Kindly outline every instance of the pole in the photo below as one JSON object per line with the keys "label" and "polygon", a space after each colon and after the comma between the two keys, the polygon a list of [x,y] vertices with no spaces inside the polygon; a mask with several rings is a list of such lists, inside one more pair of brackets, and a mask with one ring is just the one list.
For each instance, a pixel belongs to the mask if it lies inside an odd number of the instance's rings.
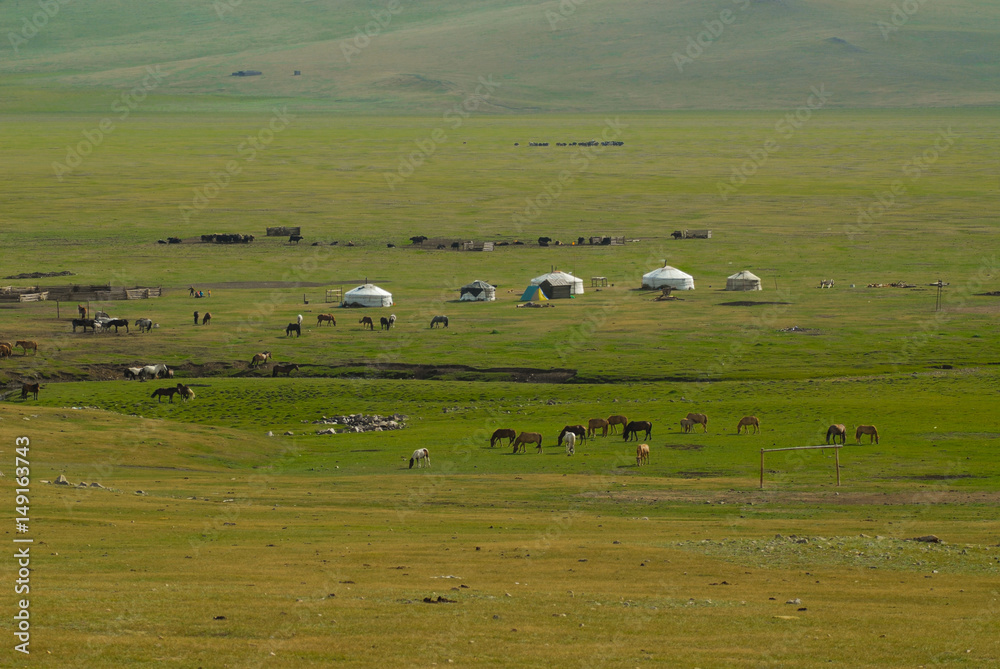
{"label": "pole", "polygon": [[839,448],[835,450],[836,475],[836,485],[839,487],[841,484],[840,475],[839,452]]}
{"label": "pole", "polygon": [[59,300],[57,300],[57,319],[61,318],[60,317],[60,309]]}
{"label": "pole", "polygon": [[760,489],[763,489],[764,481],[764,453],[765,453],[764,449],[761,449],[760,454]]}

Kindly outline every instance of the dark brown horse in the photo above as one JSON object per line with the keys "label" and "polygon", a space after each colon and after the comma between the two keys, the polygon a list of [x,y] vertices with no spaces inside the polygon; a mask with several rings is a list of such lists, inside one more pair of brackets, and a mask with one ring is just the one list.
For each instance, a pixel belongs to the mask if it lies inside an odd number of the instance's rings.
{"label": "dark brown horse", "polygon": [[582,441],[586,440],[587,436],[587,429],[581,425],[566,425],[559,434],[557,446],[561,446],[563,441],[564,436],[568,433],[572,433],[579,439]]}
{"label": "dark brown horse", "polygon": [[372,318],[368,316],[363,316],[359,321],[363,329],[366,327],[371,330],[374,331],[374,326]]}
{"label": "dark brown horse", "polygon": [[336,322],[333,314],[317,314],[317,326],[322,324],[323,322],[327,322],[335,327]]}
{"label": "dark brown horse", "polygon": [[846,444],[846,436],[847,432],[846,427],[842,424],[834,424],[829,427],[826,436],[826,443],[831,444],[831,435],[835,445],[839,436],[842,444]]}
{"label": "dark brown horse", "polygon": [[38,399],[38,394],[40,387],[40,383],[33,383],[35,384],[22,383],[21,396],[22,399],[27,399],[29,393],[33,395],[33,399]]}
{"label": "dark brown horse", "polygon": [[295,332],[297,337],[301,336],[301,326],[297,323],[289,323],[286,327],[285,331],[286,333],[286,337],[290,336],[291,332]]}
{"label": "dark brown horse", "polygon": [[491,448],[495,446],[501,439],[508,438],[508,446],[510,446],[516,438],[517,434],[516,430],[512,429],[498,428],[500,429],[495,430],[491,437],[490,444]]}
{"label": "dark brown horse", "polygon": [[279,372],[285,374],[286,376],[290,376],[290,372],[299,369],[299,366],[296,364],[289,364],[287,365],[275,365],[272,369],[272,377],[278,376]]}
{"label": "dark brown horse", "polygon": [[173,396],[179,392],[178,387],[169,387],[165,388],[158,388],[152,393],[151,397],[158,397],[158,402],[162,402],[162,396],[166,396],[169,398],[169,402],[172,403]]}
{"label": "dark brown horse", "polygon": [[632,421],[628,423],[623,432],[625,441],[629,441],[634,436],[635,440],[638,441],[638,433],[641,431],[645,431],[645,438],[649,439],[651,434],[652,424],[648,421]]}
{"label": "dark brown horse", "polygon": [[533,443],[537,444],[538,453],[542,453],[542,435],[538,433],[528,432],[521,432],[514,441],[513,448],[513,453],[521,452],[525,452],[525,445],[529,443]]}

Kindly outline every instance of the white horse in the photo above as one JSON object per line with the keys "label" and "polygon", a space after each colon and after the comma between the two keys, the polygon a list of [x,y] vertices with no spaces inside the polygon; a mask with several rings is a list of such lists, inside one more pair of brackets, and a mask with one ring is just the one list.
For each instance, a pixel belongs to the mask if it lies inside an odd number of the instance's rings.
{"label": "white horse", "polygon": [[148,378],[158,379],[159,378],[173,378],[173,371],[163,364],[158,364],[156,365],[147,365],[142,368],[138,375],[140,381],[144,381]]}
{"label": "white horse", "polygon": [[301,327],[301,325],[303,321],[303,317],[300,313],[297,317],[297,322]]}
{"label": "white horse", "polygon": [[565,443],[566,452],[567,456],[575,455],[575,449],[576,435],[572,432],[567,432],[563,436]]}
{"label": "white horse", "polygon": [[393,326],[396,320],[396,316],[395,314],[391,314],[388,320],[389,320],[390,328]]}
{"label": "white horse", "polygon": [[427,448],[421,448],[414,451],[409,462],[409,468],[412,469],[415,462],[420,469],[423,465],[423,461],[426,460],[428,468],[430,465],[429,452]]}

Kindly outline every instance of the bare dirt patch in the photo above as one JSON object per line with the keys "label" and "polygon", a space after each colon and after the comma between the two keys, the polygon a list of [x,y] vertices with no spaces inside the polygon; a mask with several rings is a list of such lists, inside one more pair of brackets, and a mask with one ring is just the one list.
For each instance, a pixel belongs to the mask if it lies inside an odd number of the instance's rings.
{"label": "bare dirt patch", "polygon": [[704,445],[698,444],[664,444],[662,448],[674,449],[672,450],[699,451],[704,448]]}
{"label": "bare dirt patch", "polygon": [[793,303],[778,301],[734,301],[732,302],[719,303],[719,306],[734,306],[747,307],[767,305],[788,305]]}

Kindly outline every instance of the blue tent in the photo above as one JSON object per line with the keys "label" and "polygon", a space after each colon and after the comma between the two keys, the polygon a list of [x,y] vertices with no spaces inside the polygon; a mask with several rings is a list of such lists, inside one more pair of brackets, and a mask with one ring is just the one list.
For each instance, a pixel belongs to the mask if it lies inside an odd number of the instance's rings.
{"label": "blue tent", "polygon": [[547,301],[547,298],[539,285],[533,285],[527,287],[520,299],[520,301],[528,302],[529,301]]}

